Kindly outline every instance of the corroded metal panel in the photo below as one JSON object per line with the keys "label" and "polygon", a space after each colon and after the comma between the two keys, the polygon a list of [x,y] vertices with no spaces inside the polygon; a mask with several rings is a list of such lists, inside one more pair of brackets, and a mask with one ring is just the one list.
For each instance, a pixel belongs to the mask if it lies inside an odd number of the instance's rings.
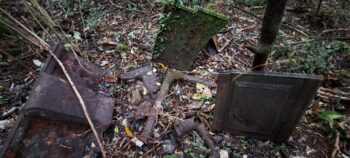
{"label": "corroded metal panel", "polygon": [[[53,57],[49,57],[30,93],[29,98],[17,123],[7,140],[3,150],[0,153],[0,157],[26,157],[30,158],[43,157],[65,157],[69,158],[84,157],[85,153],[89,150],[90,143],[94,141],[94,137],[91,132],[86,132],[90,129],[79,102],[75,94],[62,71],[56,62]],[[92,64],[82,60],[78,61],[72,54],[66,51],[62,45],[56,45],[53,52],[62,61],[86,104],[86,107],[96,127],[104,127],[96,129],[101,136],[106,126],[111,122],[113,113],[114,99],[99,93],[98,86],[100,77],[102,77],[103,70]]]}
{"label": "corroded metal panel", "polygon": [[218,80],[218,85],[217,100],[214,115],[214,121],[212,125],[215,130],[225,130],[235,134],[242,134],[266,139],[270,139],[277,142],[281,142],[287,139],[314,96],[322,80],[321,76],[281,73],[263,73],[253,72],[249,73],[233,72],[220,74]]}

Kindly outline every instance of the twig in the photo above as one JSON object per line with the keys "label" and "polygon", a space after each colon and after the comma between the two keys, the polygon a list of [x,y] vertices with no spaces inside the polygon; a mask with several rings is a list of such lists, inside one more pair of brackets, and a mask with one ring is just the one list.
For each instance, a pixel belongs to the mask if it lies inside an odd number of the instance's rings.
{"label": "twig", "polygon": [[36,17],[33,12],[33,8],[30,6],[29,6],[27,2],[24,2],[24,4],[34,19],[34,20],[43,30],[44,31],[47,33],[51,41],[51,42],[55,42],[54,41],[51,35],[50,34],[43,26]]}
{"label": "twig", "polygon": [[332,152],[331,158],[336,158],[338,152],[340,152],[339,142],[340,136],[340,134],[337,130],[336,139],[334,145],[334,150]]}
{"label": "twig", "polygon": [[4,24],[6,27],[10,28],[21,36],[27,40],[31,43],[39,47],[40,47],[40,43],[38,43],[35,41],[34,41],[25,35],[20,31],[16,28],[15,28],[12,26],[11,26],[5,22],[0,19],[0,23]]}
{"label": "twig", "polygon": [[222,52],[231,42],[234,38],[233,36],[231,39],[224,44],[225,45],[221,47],[218,51],[218,52]]}
{"label": "twig", "polygon": [[[293,25],[289,23],[284,21],[285,22],[282,22],[281,26],[288,28],[297,32],[298,33],[307,37],[309,37],[309,35],[301,30],[296,28],[292,26]],[[245,13],[253,17],[262,21],[263,19],[263,18],[242,8],[235,5],[232,5],[232,7],[233,7],[240,10]]]}
{"label": "twig", "polygon": [[61,61],[59,59],[52,51],[48,51],[53,58],[54,58],[61,68],[67,79],[72,88],[78,99],[82,109],[83,109],[84,114],[89,124],[91,129],[93,132],[95,136],[100,149],[102,154],[103,158],[106,158],[106,152],[104,149],[104,148],[93,123],[87,110],[85,103],[76,87],[68,73],[65,67]]}
{"label": "twig", "polygon": [[[314,39],[327,40],[350,40],[350,37],[347,36],[343,37],[324,37],[316,36],[312,36],[297,28],[292,25],[294,24],[288,23],[290,22],[283,21],[281,25],[281,26],[292,30],[306,37]],[[235,5],[232,5],[232,7],[233,7],[240,10],[241,11],[257,19],[262,21],[263,19],[263,18],[242,8]],[[345,29],[344,30],[345,32]]]}
{"label": "twig", "polygon": [[319,91],[318,89],[318,96],[322,96],[329,99],[333,98],[342,100],[346,101],[350,101],[350,98],[345,96],[341,96],[327,92],[324,91],[320,89]]}
{"label": "twig", "polygon": [[0,116],[0,120],[3,120],[9,117],[10,116],[12,116],[10,115],[14,113],[20,108],[16,107],[12,107],[11,109],[6,112],[5,112]]}
{"label": "twig", "polygon": [[153,148],[148,151],[143,155],[139,158],[142,158],[146,156],[153,151],[159,146],[163,143],[158,143],[158,144],[153,147]]}
{"label": "twig", "polygon": [[12,20],[20,26],[30,34],[36,38],[44,47],[45,45],[45,48],[49,48],[50,46],[43,40],[37,35],[31,31],[20,22],[17,20],[6,11],[0,7],[0,11],[1,11],[5,14]]}
{"label": "twig", "polygon": [[350,32],[350,29],[347,29],[341,28],[339,29],[331,29],[322,31],[318,36],[320,36],[320,37],[324,34],[331,32],[335,32],[339,31]]}
{"label": "twig", "polygon": [[72,47],[71,50],[80,67],[84,70],[89,73],[93,73],[92,72],[88,70],[82,65],[80,60],[79,59],[78,55],[76,53]]}
{"label": "twig", "polygon": [[117,8],[130,11],[135,11],[141,13],[146,13],[146,12],[134,9],[131,9],[125,8],[116,4],[111,1],[113,0],[109,0],[110,4]]}

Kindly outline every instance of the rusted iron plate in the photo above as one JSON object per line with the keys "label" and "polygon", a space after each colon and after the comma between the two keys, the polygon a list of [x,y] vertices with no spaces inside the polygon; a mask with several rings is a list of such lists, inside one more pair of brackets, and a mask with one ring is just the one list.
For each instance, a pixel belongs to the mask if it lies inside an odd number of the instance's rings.
{"label": "rusted iron plate", "polygon": [[218,80],[218,88],[216,105],[214,113],[214,121],[212,125],[213,129],[218,130],[223,130],[228,131],[234,134],[241,134],[266,139],[270,139],[276,142],[283,142],[287,139],[313,98],[322,80],[321,76],[280,73],[263,73],[253,72],[249,73],[233,72],[220,74]]}
{"label": "rusted iron plate", "polygon": [[92,139],[91,135],[83,134],[90,128],[86,125],[82,124],[78,124],[70,122],[55,121],[44,119],[32,115],[30,116],[24,116],[19,123],[13,132],[15,133],[8,145],[3,156],[4,158],[23,157],[29,158],[48,157],[56,158],[63,157],[72,158],[79,157],[83,157],[87,151],[87,148]]}
{"label": "rusted iron plate", "polygon": [[[0,157],[28,157],[32,158],[39,157],[83,157],[87,148],[94,139],[93,135],[89,131],[89,126],[76,96],[61,69],[53,58],[49,57],[36,82],[31,92],[18,122],[12,133],[8,138],[4,148],[0,155]],[[81,60],[78,62],[74,56],[66,51],[62,45],[58,45],[54,47],[54,52],[64,64],[68,72],[80,93],[86,104],[87,109],[94,124],[99,127],[97,130],[101,135],[106,126],[112,119],[114,103],[113,99],[103,95],[98,92],[98,81],[104,71],[93,64]]]}
{"label": "rusted iron plate", "polygon": [[[27,102],[25,108],[25,113],[38,113],[47,118],[54,120],[61,120],[77,122],[82,123],[87,123],[83,111],[79,102],[76,96],[71,87],[67,81],[45,73],[42,73],[39,79],[38,83],[33,89],[31,93],[30,98]],[[87,109],[93,122],[97,126],[105,125],[111,122],[114,102],[112,98],[104,96],[104,95],[85,87],[81,86],[76,86],[81,94],[83,99],[86,103]]]}
{"label": "rusted iron plate", "polygon": [[171,5],[165,6],[164,16],[161,22],[162,22],[159,33],[157,37],[156,42],[154,49],[153,55],[153,59],[168,65],[173,68],[181,70],[187,70],[191,69],[193,63],[200,53],[200,52],[208,42],[213,35],[214,35],[228,23],[228,18],[222,15],[206,9],[200,9],[196,10],[189,8],[181,6]]}

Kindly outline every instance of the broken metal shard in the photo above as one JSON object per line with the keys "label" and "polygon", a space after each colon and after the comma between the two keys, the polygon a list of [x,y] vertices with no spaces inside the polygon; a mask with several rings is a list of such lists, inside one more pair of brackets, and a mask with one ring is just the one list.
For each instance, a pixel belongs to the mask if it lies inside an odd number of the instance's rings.
{"label": "broken metal shard", "polygon": [[[43,157],[83,157],[89,149],[89,146],[95,139],[90,129],[79,102],[76,96],[62,71],[53,57],[49,57],[30,93],[29,98],[17,123],[7,140],[3,149],[0,153],[0,157],[26,157],[30,158]],[[113,113],[114,100],[111,98],[99,93],[97,86],[100,78],[103,73],[103,70],[92,64],[82,60],[78,62],[72,53],[68,53],[62,45],[55,45],[53,52],[62,61],[82,97],[86,102],[86,107],[94,124],[97,128],[97,132],[101,135],[104,130],[111,121]]]}
{"label": "broken metal shard", "polygon": [[276,142],[283,142],[287,139],[315,95],[322,80],[320,76],[284,73],[252,72],[246,73],[238,72],[219,73],[218,82],[218,89],[215,109],[214,112],[214,121],[212,125],[213,129],[219,131],[224,130],[233,134],[244,135],[266,139],[270,139]]}

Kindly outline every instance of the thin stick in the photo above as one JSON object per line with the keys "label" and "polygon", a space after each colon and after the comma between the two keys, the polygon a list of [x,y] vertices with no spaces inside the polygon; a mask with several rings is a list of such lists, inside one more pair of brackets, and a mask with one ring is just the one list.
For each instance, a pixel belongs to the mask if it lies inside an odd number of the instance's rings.
{"label": "thin stick", "polygon": [[218,52],[222,52],[231,42],[234,38],[233,36],[230,40],[229,38],[229,42],[228,40],[224,45],[224,46],[221,47],[218,51]]}
{"label": "thin stick", "polygon": [[91,129],[93,132],[95,136],[100,149],[102,153],[103,158],[106,158],[106,151],[104,150],[104,146],[103,146],[101,141],[99,137],[95,127],[93,123],[87,110],[86,105],[80,94],[72,80],[67,71],[64,65],[63,64],[54,53],[51,52],[53,51],[48,51],[54,58],[57,62],[63,71],[68,81],[77,97],[80,103],[81,107],[83,110],[85,116],[89,124]]}
{"label": "thin stick", "polygon": [[337,154],[340,150],[339,144],[340,134],[341,133],[337,132],[336,137],[335,143],[334,146],[334,150],[332,152],[331,158],[336,158]]}
{"label": "thin stick", "polygon": [[33,8],[30,6],[29,6],[27,2],[24,2],[24,4],[27,8],[30,13],[34,19],[34,22],[35,20],[37,24],[42,28],[45,33],[47,33],[52,43],[53,42],[54,42],[53,38],[47,30],[46,29],[45,30],[43,26],[36,17],[33,12]]}
{"label": "thin stick", "polygon": [[17,20],[11,15],[6,11],[0,7],[0,11],[1,11],[14,21],[16,23],[29,33],[39,40],[41,43],[42,44],[47,48],[50,47],[48,44],[37,35],[31,31],[20,22]]}
{"label": "thin stick", "polygon": [[29,38],[25,35],[22,33],[17,29],[11,26],[5,22],[0,19],[0,23],[1,23],[5,25],[9,28],[10,28],[24,38],[33,44],[39,47],[40,47],[40,43],[39,45],[36,41],[33,41],[33,40]]}
{"label": "thin stick", "polygon": [[[284,27],[288,28],[297,32],[298,33],[307,37],[309,37],[309,35],[301,30],[298,29],[294,27],[289,23],[284,21],[281,25]],[[263,20],[263,18],[242,8],[235,5],[232,5],[232,7],[233,7],[240,10],[245,13],[257,19],[262,20]]]}
{"label": "thin stick", "polygon": [[109,0],[110,4],[117,8],[125,10],[138,12],[141,13],[147,13],[144,11],[137,10],[135,9],[131,9],[125,8],[116,4],[111,1],[113,0]]}

